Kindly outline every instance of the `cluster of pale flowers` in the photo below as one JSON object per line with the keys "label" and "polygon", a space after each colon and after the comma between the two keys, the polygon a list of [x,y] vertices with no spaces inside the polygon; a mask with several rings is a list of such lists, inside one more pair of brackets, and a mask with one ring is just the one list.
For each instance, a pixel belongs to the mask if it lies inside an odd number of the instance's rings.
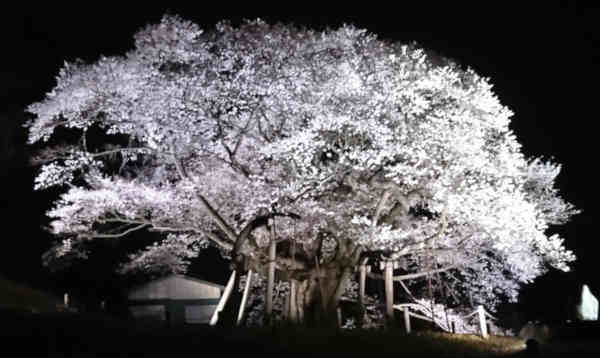
{"label": "cluster of pale flowers", "polygon": [[[559,197],[553,183],[561,167],[548,161],[526,159],[509,125],[512,112],[500,103],[489,80],[416,47],[386,43],[363,30],[349,26],[322,32],[252,21],[235,28],[222,22],[211,32],[202,31],[196,24],[168,15],[158,25],[150,25],[135,35],[135,48],[124,56],[104,57],[92,64],[66,64],[57,78],[57,85],[45,99],[27,108],[36,116],[29,124],[31,143],[48,141],[58,126],[81,132],[83,140],[91,128],[103,130],[106,140],[126,137],[119,171],[107,165],[101,151],[83,146],[79,154],[45,164],[36,180],[36,190],[55,185],[71,185],[48,214],[54,233],[67,238],[56,252],[62,255],[77,246],[72,243],[96,237],[124,238],[130,230],[149,229],[173,234],[131,257],[125,272],[135,268],[183,271],[188,260],[210,240],[226,252],[231,246],[202,202],[209,202],[221,218],[237,232],[256,217],[274,211],[298,214],[301,220],[282,220],[277,234],[308,246],[322,233],[352,242],[366,250],[406,259],[414,272],[449,266],[463,278],[463,289],[477,291],[486,301],[500,293],[514,300],[520,282],[528,282],[545,271],[547,264],[565,271],[574,257],[558,236],[548,234],[549,226],[566,222],[576,211]],[[391,215],[410,193],[419,193],[400,218]],[[386,189],[393,192],[378,221],[372,218]],[[258,246],[264,248],[269,240],[268,233],[256,231]],[[118,224],[126,225],[120,232],[106,231]],[[328,240],[327,251],[335,252],[335,241]]]}

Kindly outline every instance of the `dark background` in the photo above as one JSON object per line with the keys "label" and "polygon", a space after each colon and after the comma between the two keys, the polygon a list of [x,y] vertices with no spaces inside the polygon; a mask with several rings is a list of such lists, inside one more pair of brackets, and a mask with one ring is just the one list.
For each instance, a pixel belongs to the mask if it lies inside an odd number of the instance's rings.
{"label": "dark background", "polygon": [[[133,47],[132,35],[144,25],[157,22],[167,12],[189,19],[209,30],[220,19],[230,19],[234,24],[244,18],[261,18],[269,22],[291,22],[316,28],[335,27],[348,23],[367,29],[383,38],[403,42],[417,41],[421,45],[473,68],[480,74],[490,78],[501,101],[515,112],[512,126],[526,154],[553,158],[564,165],[558,183],[564,197],[583,211],[565,226],[553,229],[564,237],[568,248],[574,250],[578,258],[571,273],[566,274],[553,271],[523,289],[519,306],[530,318],[551,315],[564,301],[565,295],[580,283],[587,283],[596,294],[600,293],[600,279],[597,274],[596,254],[598,247],[594,221],[598,212],[596,205],[598,190],[596,173],[597,157],[598,85],[600,77],[599,9],[576,2],[543,2],[544,6],[510,7],[441,7],[436,3],[428,3],[421,7],[399,5],[393,8],[372,6],[368,15],[365,8],[354,9],[357,15],[345,16],[306,5],[307,15],[277,15],[256,7],[251,11],[235,8],[208,11],[200,5],[184,7],[149,5],[128,8],[96,3],[87,3],[78,7],[26,7],[2,11],[0,28],[0,276],[57,292],[68,289],[87,296],[104,295],[123,282],[121,277],[108,274],[108,269],[121,258],[114,246],[100,244],[101,253],[77,268],[53,274],[41,266],[41,255],[49,246],[51,238],[39,228],[47,223],[44,214],[58,192],[32,192],[35,169],[27,165],[28,155],[34,148],[25,145],[26,131],[21,125],[27,117],[23,110],[28,104],[40,100],[55,84],[55,77],[65,61],[75,60],[96,61],[98,57],[122,54]],[[198,275],[208,279],[220,280],[227,274],[225,269],[212,270],[200,260],[195,266]]]}

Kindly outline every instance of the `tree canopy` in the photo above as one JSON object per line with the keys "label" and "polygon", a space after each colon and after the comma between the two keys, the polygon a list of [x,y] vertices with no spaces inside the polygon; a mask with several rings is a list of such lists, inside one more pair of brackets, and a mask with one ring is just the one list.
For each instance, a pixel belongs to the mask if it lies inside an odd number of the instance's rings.
{"label": "tree canopy", "polygon": [[444,275],[451,286],[483,302],[516,297],[520,284],[530,281],[552,267],[565,271],[574,257],[558,236],[548,234],[549,226],[565,223],[577,210],[560,198],[554,184],[561,165],[537,158],[526,158],[509,124],[513,113],[495,96],[489,80],[444,58],[428,54],[418,46],[383,41],[367,31],[350,26],[320,31],[249,20],[236,28],[224,21],[209,32],[177,16],[165,16],[159,24],[149,25],[135,34],[135,47],[123,56],[103,57],[94,63],[66,63],[57,77],[56,87],[41,101],[30,105],[29,143],[48,142],[36,160],[44,163],[35,183],[36,190],[59,185],[66,189],[49,212],[51,231],[61,239],[46,257],[50,260],[87,256],[86,242],[93,239],[124,240],[134,231],[151,230],[165,233],[162,240],[132,255],[122,270],[185,271],[188,260],[210,244],[220,248],[235,266],[265,270],[270,239],[278,242],[277,269],[285,278],[302,282],[319,277],[330,286],[334,302],[360,259],[368,255],[399,261],[404,280],[423,278],[432,274]]}

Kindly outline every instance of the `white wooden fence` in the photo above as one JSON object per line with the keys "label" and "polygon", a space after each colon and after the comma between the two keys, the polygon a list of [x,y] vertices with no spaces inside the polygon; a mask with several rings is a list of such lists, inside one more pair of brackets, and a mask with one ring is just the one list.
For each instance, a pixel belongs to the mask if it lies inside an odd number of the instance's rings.
{"label": "white wooden fence", "polygon": [[[446,331],[454,331],[455,322],[450,322],[450,327],[446,328],[432,318],[417,313],[411,312],[411,307],[419,306],[419,304],[411,303],[405,303],[392,306],[396,309],[403,311],[405,327],[407,333],[411,333],[411,328],[410,317],[414,317],[420,319],[431,322],[435,324],[442,329]],[[479,332],[482,337],[486,339],[489,337],[488,328],[486,319],[497,320],[497,318],[487,312],[483,306],[479,305],[476,310],[462,317],[463,318],[467,318],[473,315],[477,314],[479,319]]]}

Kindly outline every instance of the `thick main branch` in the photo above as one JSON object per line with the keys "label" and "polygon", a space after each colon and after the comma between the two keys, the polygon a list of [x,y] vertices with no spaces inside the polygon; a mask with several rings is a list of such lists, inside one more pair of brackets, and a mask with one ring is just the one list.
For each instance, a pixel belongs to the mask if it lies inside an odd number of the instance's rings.
{"label": "thick main branch", "polygon": [[[226,235],[232,242],[236,242],[238,237],[234,230],[227,224],[223,218],[212,206],[204,196],[196,191],[194,193],[206,211],[211,217],[217,225]],[[178,172],[181,178],[188,181],[193,182],[186,170],[180,158],[176,154],[174,150],[172,151],[173,158]]]}
{"label": "thick main branch", "polygon": [[[410,274],[406,274],[392,277],[394,281],[402,281],[407,280],[414,279],[427,276],[438,273],[445,272],[458,266],[456,265],[450,265],[442,268],[431,270]],[[368,272],[367,275],[369,278],[382,280],[386,278],[381,274],[372,273]]]}

